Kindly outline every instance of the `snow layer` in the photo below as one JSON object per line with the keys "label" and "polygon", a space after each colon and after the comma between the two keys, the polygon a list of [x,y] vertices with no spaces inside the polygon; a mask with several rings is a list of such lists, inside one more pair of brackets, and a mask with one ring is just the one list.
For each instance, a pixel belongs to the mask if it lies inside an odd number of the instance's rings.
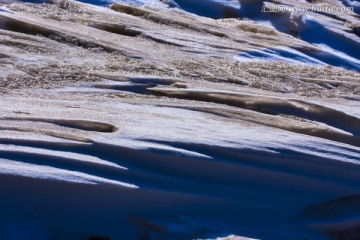
{"label": "snow layer", "polygon": [[[343,67],[347,69],[355,70],[359,72],[359,51],[360,41],[358,37],[360,23],[358,19],[350,14],[342,12],[314,13],[316,12],[301,12],[297,13],[288,11],[277,13],[262,12],[263,7],[271,5],[267,2],[259,0],[254,1],[240,0],[193,0],[195,1],[181,0],[164,1],[156,0],[119,0],[115,2],[133,5],[148,6],[160,8],[169,7],[175,7],[191,13],[216,19],[223,18],[245,18],[254,20],[261,23],[269,25],[278,30],[294,36],[320,47],[321,52],[313,54],[308,52],[310,58],[315,58],[315,61],[319,61],[330,65]],[[327,1],[326,3],[331,5],[353,7],[355,12],[359,10],[359,3],[355,1],[345,0],[343,1]],[[315,4],[304,1],[292,1],[280,1],[276,3],[290,7],[311,7]],[[258,56],[252,54],[253,61],[264,59],[262,55],[269,53],[273,49],[267,49]],[[275,57],[270,58],[274,60],[285,60]],[[291,61],[291,56],[285,61]],[[315,63],[312,59],[309,63]],[[309,62],[305,60],[305,64]],[[96,2],[91,2],[97,4]]]}
{"label": "snow layer", "polygon": [[[114,133],[93,132],[88,136],[87,131],[61,127],[63,133],[71,132],[79,137],[91,136],[91,144],[66,140],[68,144],[49,139],[37,140],[43,133],[30,137],[14,138],[11,134],[1,139],[1,166],[2,190],[8,194],[1,199],[2,205],[14,210],[2,216],[3,226],[8,226],[2,232],[2,239],[25,239],[30,235],[45,239],[55,237],[85,239],[95,236],[106,236],[112,239],[135,239],[140,236],[150,235],[153,239],[164,238],[170,239],[215,237],[233,234],[261,239],[311,238],[327,239],[303,227],[307,220],[297,220],[294,224],[288,221],[302,212],[307,206],[343,196],[357,195],[359,188],[359,148],[338,142],[289,132],[241,120],[233,120],[200,111],[192,111],[193,104],[183,107],[181,102],[163,106],[124,103],[105,98],[101,101],[79,100],[74,101],[62,94],[57,94],[55,102],[53,93],[41,90],[41,97],[17,98],[17,103],[10,105],[14,97],[1,97],[5,106],[1,116],[15,118],[13,111],[26,111],[40,119],[92,119],[117,125],[119,130]],[[31,131],[32,123],[24,121],[22,117],[17,117],[23,124],[16,130],[12,130],[13,120],[5,120],[8,131]],[[47,125],[46,132],[57,132],[61,130]],[[70,103],[76,103],[77,108],[64,107]],[[137,190],[132,190],[131,186],[137,186]]]}
{"label": "snow layer", "polygon": [[[311,31],[299,31],[309,37],[311,44],[262,24],[236,19],[215,20],[185,13],[176,9],[155,9],[116,4],[107,9],[70,1],[50,4],[1,3],[0,20],[0,192],[0,239],[9,240],[92,239],[225,239],[313,239],[358,239],[360,178],[360,113],[359,109],[360,75],[353,71],[327,65],[332,58],[336,64],[357,67],[357,54],[346,47],[340,49],[328,42],[317,42],[318,36],[311,37]],[[339,28],[328,30],[332,23],[328,17],[315,15],[305,20],[316,29],[357,47],[356,38]],[[244,2],[238,10],[235,1],[226,7],[240,11],[258,6]],[[209,7],[222,3],[214,0]]]}

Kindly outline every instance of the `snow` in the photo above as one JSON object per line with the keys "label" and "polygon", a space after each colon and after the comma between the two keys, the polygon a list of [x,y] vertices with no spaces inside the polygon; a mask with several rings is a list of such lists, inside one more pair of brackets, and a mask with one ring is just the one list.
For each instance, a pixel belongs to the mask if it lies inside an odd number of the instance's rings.
{"label": "snow", "polygon": [[[171,1],[170,5],[195,14],[216,19],[225,17],[229,18],[234,17],[245,17],[257,21],[264,22],[268,22],[279,31],[298,36],[298,33],[301,39],[318,46],[321,52],[313,54],[309,53],[309,56],[304,59],[303,56],[294,58],[300,58],[295,64],[303,60],[307,63],[325,63],[334,66],[338,66],[360,72],[359,65],[359,39],[343,32],[335,30],[344,23],[331,19],[327,20],[330,23],[319,22],[313,18],[313,14],[308,14],[296,15],[288,13],[283,13],[269,14],[261,12],[262,4],[266,4],[261,1],[244,1],[202,0],[192,1],[182,0]],[[245,58],[240,59],[242,60],[246,59],[260,60],[269,59],[270,61],[277,60],[285,60],[276,55],[281,55],[281,53],[277,53],[271,58],[263,55],[273,54],[272,49],[266,49],[258,57],[257,52],[245,54]],[[141,5],[164,8],[166,4],[158,0],[128,1],[130,0],[123,0],[118,3]],[[342,1],[347,6],[351,6],[358,10],[358,1]],[[306,3],[304,0],[302,4]]]}
{"label": "snow", "polygon": [[[257,12],[263,1],[177,1],[167,3],[158,1],[127,1],[135,6],[114,5],[111,9],[74,2],[37,5],[18,3],[2,7],[0,13],[0,193],[0,239],[8,240],[93,239],[237,239],[241,240],[264,239],[305,239],[330,240],[344,235],[355,240],[359,224],[360,162],[359,60],[358,52],[359,40],[340,20],[314,13],[294,19],[289,26],[281,25],[293,17],[288,14],[268,15]],[[230,17],[244,16],[253,20],[229,19],[213,20],[225,16]],[[289,0],[288,4],[307,4],[307,2]],[[181,11],[177,8],[208,17],[201,17]],[[109,2],[96,2],[103,7]],[[352,20],[352,16],[340,16]]]}
{"label": "snow", "polygon": [[[31,219],[31,213],[39,203],[46,201],[52,206],[64,201],[56,198],[44,199],[47,187],[54,186],[54,180],[65,185],[63,194],[76,197],[78,201],[71,204],[67,203],[62,207],[63,217],[54,219],[41,217],[47,210],[40,210],[36,225],[20,222],[10,223],[17,228],[15,233],[32,231],[31,234],[64,236],[93,235],[109,236],[113,239],[120,239],[124,236],[131,238],[140,233],[142,228],[133,227],[131,223],[126,223],[128,214],[135,214],[138,222],[148,221],[152,224],[166,228],[168,236],[172,238],[207,231],[216,236],[233,234],[261,239],[258,229],[264,229],[266,236],[281,238],[297,236],[322,238],[300,226],[285,226],[283,221],[297,214],[309,204],[356,193],[358,188],[359,149],[349,145],[279,130],[241,121],[226,121],[222,118],[191,110],[175,108],[122,103],[111,100],[95,102],[85,100],[77,101],[78,109],[62,111],[62,100],[50,101],[42,92],[42,106],[36,106],[36,99],[23,99],[17,102],[16,107],[22,109],[32,105],[31,111],[38,114],[38,118],[49,116],[59,116],[66,119],[76,114],[77,118],[97,119],[117,125],[120,131],[114,133],[91,133],[94,142],[90,144],[60,145],[49,139],[47,144],[24,139],[19,146],[11,146],[18,141],[9,139],[2,139],[1,176],[25,177],[37,179],[36,197],[32,197],[20,219]],[[113,228],[95,227],[96,231],[75,221],[67,222],[81,211],[78,206],[80,199],[86,199],[92,208],[96,205],[98,210],[80,213],[84,219],[108,215],[106,221],[122,222],[123,227]],[[101,199],[112,198],[111,202],[100,203],[89,195],[77,195],[84,184],[97,184],[96,189],[107,189],[107,185],[125,187],[114,191],[119,194],[116,198],[110,192],[102,192]],[[10,182],[10,195],[1,201],[5,201],[25,187],[21,182]],[[116,215],[107,213],[107,209],[123,209],[126,213]],[[139,193],[129,192],[124,188],[139,188]],[[179,211],[183,217],[172,215],[174,211]],[[170,201],[172,194],[182,195]],[[149,230],[154,237],[162,234]],[[145,212],[146,216],[136,214],[136,212]],[[12,100],[2,97],[4,103]],[[15,206],[8,202],[10,210]],[[76,134],[85,134],[83,129]],[[58,231],[52,231],[52,226],[56,227]],[[35,156],[45,156],[43,160]],[[158,201],[155,205],[148,202]],[[279,229],[275,228],[279,225],[284,225]],[[120,197],[121,202],[114,201]],[[13,234],[7,230],[5,234]]]}
{"label": "snow", "polygon": [[256,50],[258,51],[240,53],[235,59],[242,62],[261,61],[270,62],[277,61],[281,61],[293,64],[302,64],[315,66],[324,65],[326,64],[314,58],[308,56],[298,51],[288,48],[276,48],[272,49]]}

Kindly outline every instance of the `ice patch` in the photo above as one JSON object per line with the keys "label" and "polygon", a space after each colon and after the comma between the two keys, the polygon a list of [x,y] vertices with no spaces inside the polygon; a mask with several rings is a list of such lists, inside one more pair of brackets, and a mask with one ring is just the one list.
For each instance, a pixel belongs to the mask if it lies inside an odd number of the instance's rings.
{"label": "ice patch", "polygon": [[[1,8],[0,6],[0,12],[4,13],[8,13],[13,14],[13,12],[4,8]],[[1,27],[1,21],[0,23],[0,29]]]}
{"label": "ice patch", "polygon": [[354,8],[354,12],[358,14],[360,14],[360,2],[357,0],[341,0],[341,1],[344,5],[348,7],[352,7]]}
{"label": "ice patch", "polygon": [[325,44],[315,44],[318,46],[324,51],[316,53],[314,52],[309,52],[309,55],[314,57],[330,65],[341,67],[359,72],[360,72],[360,61],[356,58],[350,56],[346,54],[345,53],[332,48]]}
{"label": "ice patch", "polygon": [[[175,7],[191,13],[197,14],[198,15],[217,19],[227,17],[238,17],[238,10],[240,9],[240,5],[239,1],[235,0],[195,0],[191,1],[187,0],[111,0],[107,3],[118,3],[134,5],[141,6],[147,6],[160,8],[169,7]],[[98,4],[93,2],[98,0],[81,0],[89,3]]]}
{"label": "ice patch", "polygon": [[147,5],[145,6],[158,7],[167,7],[168,5],[163,2],[167,2],[166,1],[154,0],[111,0],[108,2],[113,3],[121,3],[135,5],[140,6]]}
{"label": "ice patch", "polygon": [[331,30],[326,27],[320,22],[313,18],[307,16],[305,23],[305,25],[301,31],[300,38],[303,40],[318,46],[323,49],[324,53],[316,57],[317,59],[321,58],[320,60],[325,62],[331,65],[337,66],[341,66],[353,70],[360,71],[360,61],[357,59],[360,59],[360,48],[359,43],[357,38],[352,38],[339,30],[334,26]]}
{"label": "ice patch", "polygon": [[292,64],[301,64],[318,66],[325,65],[325,63],[298,51],[293,49],[283,47],[280,48],[267,49],[241,53],[234,58],[240,62],[262,61],[266,62],[283,61]]}

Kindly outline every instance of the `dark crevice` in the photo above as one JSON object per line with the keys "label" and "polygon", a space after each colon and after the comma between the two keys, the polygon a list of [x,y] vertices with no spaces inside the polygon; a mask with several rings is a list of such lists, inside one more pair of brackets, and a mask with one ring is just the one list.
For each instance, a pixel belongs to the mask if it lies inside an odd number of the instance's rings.
{"label": "dark crevice", "polygon": [[142,33],[143,32],[133,29],[129,28],[128,26],[117,24],[94,24],[88,26],[94,28],[101,30],[112,33],[126,36],[133,37],[137,37],[141,35]]}
{"label": "dark crevice", "polygon": [[113,85],[99,84],[94,86],[96,88],[113,90],[129,92],[139,94],[146,95],[150,95],[151,93],[151,91],[147,89],[149,88],[158,86],[157,85],[151,84],[143,84],[121,85]]}
{"label": "dark crevice", "polygon": [[68,36],[63,34],[55,34],[57,35],[52,35],[48,37],[49,39],[62,43],[73,45],[87,49],[89,49],[96,48],[101,49],[109,53],[120,52],[118,49],[113,48],[100,44],[89,41],[83,40],[72,36]]}
{"label": "dark crevice", "polygon": [[48,37],[55,34],[55,32],[51,30],[38,26],[24,22],[18,21],[17,20],[3,19],[0,16],[0,21],[2,20],[3,24],[3,29],[6,30],[25,34],[32,35],[41,35],[47,37]]}
{"label": "dark crevice", "polygon": [[240,49],[229,47],[217,45],[209,44],[210,47],[218,49],[226,50],[230,50],[241,51]]}
{"label": "dark crevice", "polygon": [[30,35],[39,36],[43,36],[47,38],[58,42],[81,47],[88,49],[95,48],[99,48],[105,51],[111,53],[119,50],[113,48],[96,43],[78,38],[73,36],[69,36],[47,28],[33,24],[28,23],[21,21],[12,19],[0,18],[0,22],[2,22],[2,29],[9,31]]}
{"label": "dark crevice", "polygon": [[190,53],[199,54],[207,54],[207,52],[200,51],[194,50],[183,50],[181,51]]}
{"label": "dark crevice", "polygon": [[177,28],[181,27],[179,28],[189,29],[194,31],[207,33],[217,37],[219,37],[224,38],[229,36],[224,33],[199,27],[189,24],[185,22],[182,22],[171,19],[165,18],[157,14],[131,6],[124,5],[120,4],[114,4],[109,7],[115,11],[128,14],[133,16],[140,17],[153,22],[159,24],[176,27]]}
{"label": "dark crevice", "polygon": [[178,44],[173,42],[158,38],[153,36],[147,35],[142,35],[143,38],[153,41],[158,43],[163,44],[169,45],[177,47],[184,47],[184,45]]}
{"label": "dark crevice", "polygon": [[0,54],[0,59],[5,58],[9,58],[11,56],[1,53]]}
{"label": "dark crevice", "polygon": [[109,133],[114,132],[117,130],[116,126],[106,123],[91,121],[86,120],[56,119],[52,119],[30,118],[21,118],[7,117],[9,118],[5,118],[5,120],[18,121],[25,121],[38,122],[51,123],[59,126],[78,129],[88,131],[93,131]]}
{"label": "dark crevice", "polygon": [[149,35],[145,34],[139,30],[133,29],[127,26],[118,24],[93,24],[87,26],[98,29],[104,31],[120,35],[131,37],[140,37],[162,44],[164,44],[179,47],[183,47],[183,45],[179,44],[156,37]]}
{"label": "dark crevice", "polygon": [[151,88],[156,87],[162,85],[169,85],[173,84],[177,82],[175,79],[157,78],[133,78],[129,80],[131,81],[126,81],[121,84],[100,84],[94,85],[95,88],[106,89],[121,91],[129,92],[138,94],[147,95],[152,95],[152,92],[148,89]]}

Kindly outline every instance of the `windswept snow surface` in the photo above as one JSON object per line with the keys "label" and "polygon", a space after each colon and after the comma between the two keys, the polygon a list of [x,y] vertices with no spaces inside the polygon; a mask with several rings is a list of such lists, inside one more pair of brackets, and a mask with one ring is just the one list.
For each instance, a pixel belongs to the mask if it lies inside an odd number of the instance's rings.
{"label": "windswept snow surface", "polygon": [[[289,7],[308,7],[325,3],[331,6],[352,7],[355,13],[359,13],[359,2],[349,0],[319,1],[315,3],[307,3],[310,1],[279,1],[275,4],[260,0],[191,0],[172,0],[168,1],[152,0],[116,0],[115,2],[133,5],[148,6],[158,8],[175,7],[191,13],[206,17],[217,19],[224,18],[244,18],[253,20],[272,27],[282,32],[292,35],[310,43],[319,46],[322,51],[320,54],[313,54],[309,53],[309,57],[333,66],[337,66],[360,72],[360,63],[359,59],[360,47],[360,38],[355,34],[360,35],[360,21],[353,15],[342,12],[332,12],[326,13],[316,12],[292,12],[288,10],[276,13],[262,12],[263,6],[278,5],[285,5]],[[258,58],[251,56],[252,61],[263,60],[262,55]],[[285,61],[292,61],[292,56],[289,56]],[[267,49],[262,54],[266,54],[272,49]],[[103,3],[90,2],[101,5]],[[245,58],[236,58],[241,61]],[[276,55],[273,59],[277,61]],[[309,61],[304,61],[305,65]]]}
{"label": "windswept snow surface", "polygon": [[[314,13],[285,24],[291,17],[286,13],[272,16],[259,14],[256,9],[262,6],[262,1],[174,1],[155,2],[156,8],[143,7],[141,1],[131,2],[137,5],[114,4],[107,8],[71,1],[57,1],[41,4],[0,1],[0,193],[0,240],[81,240],[164,239],[311,240],[356,240],[360,238],[360,81],[358,48],[359,38],[353,30],[358,16],[344,15],[337,17]],[[178,9],[197,5],[210,14],[244,14],[255,21],[231,18],[221,19],[204,18]],[[287,4],[309,4],[305,1],[288,0]]]}
{"label": "windswept snow surface", "polygon": [[301,64],[319,66],[326,64],[314,58],[308,56],[298,51],[292,49],[286,48],[278,48],[276,49],[272,49],[256,50],[258,51],[240,53],[239,55],[235,57],[238,61],[243,62],[261,61],[266,62],[273,62],[280,61],[289,63],[294,64]]}
{"label": "windswept snow surface", "polygon": [[[358,141],[353,142],[356,146],[326,139],[291,132],[241,119],[210,114],[221,105],[201,111],[201,104],[189,104],[181,101],[159,106],[164,99],[153,105],[126,103],[104,98],[100,101],[82,99],[82,94],[77,94],[76,101],[69,99],[69,95],[57,94],[42,91],[29,98],[3,97],[1,151],[1,191],[6,194],[1,199],[1,239],[27,239],[30,235],[37,239],[51,239],[55,237],[69,239],[90,239],[94,236],[106,236],[112,239],[135,239],[149,235],[154,239],[179,239],[208,238],[233,234],[261,239],[281,239],[302,238],[327,239],[316,226],[316,216],[307,221],[307,215],[298,215],[309,206],[345,196],[357,195],[360,189]],[[115,133],[94,133],[46,124],[40,129],[19,112],[26,111],[32,116],[41,119],[95,119],[119,126]],[[357,217],[350,213],[326,219],[325,230],[345,218]],[[70,133],[78,137],[78,141],[64,139]],[[91,143],[84,143],[79,140],[91,137]],[[306,229],[309,220],[315,226]],[[327,217],[318,212],[319,219]],[[26,131],[33,134],[18,134]]]}

